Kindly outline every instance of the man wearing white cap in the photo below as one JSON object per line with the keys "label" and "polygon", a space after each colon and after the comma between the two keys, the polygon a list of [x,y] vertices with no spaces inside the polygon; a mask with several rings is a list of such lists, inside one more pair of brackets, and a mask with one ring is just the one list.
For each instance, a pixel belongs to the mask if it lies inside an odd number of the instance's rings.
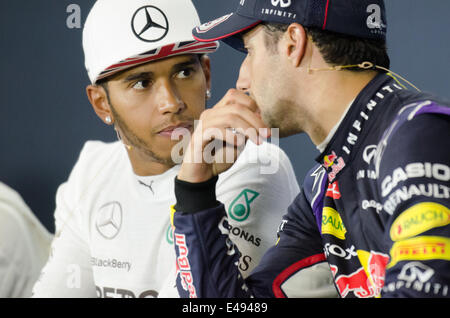
{"label": "man wearing white cap", "polygon": [[[90,141],[86,143],[68,180],[58,189],[55,215],[56,233],[50,258],[34,288],[34,297],[178,297],[175,282],[177,269],[169,214],[170,206],[175,202],[174,183],[179,167],[172,153],[179,140],[173,137],[181,130],[188,134],[193,133],[194,123],[204,110],[210,87],[210,64],[206,54],[216,50],[218,42],[204,43],[194,41],[190,30],[200,22],[197,13],[190,0],[98,0],[87,18],[83,34],[83,43],[86,65],[91,83],[87,88],[87,95],[96,113],[105,124],[114,126],[120,141],[109,144],[97,141]],[[218,198],[225,203],[228,213],[219,226],[223,232],[230,232],[230,237],[242,253],[239,265],[241,274],[245,277],[255,266],[264,252],[275,240],[273,234],[281,219],[280,212],[285,210],[299,190],[290,162],[284,153],[276,146],[254,140],[259,146],[249,141],[233,168],[221,176],[216,190]],[[246,114],[237,113],[202,125],[211,126],[227,120],[241,120]],[[276,162],[278,167],[270,174],[261,174],[262,162]],[[257,160],[251,161],[246,154],[257,154]]]}

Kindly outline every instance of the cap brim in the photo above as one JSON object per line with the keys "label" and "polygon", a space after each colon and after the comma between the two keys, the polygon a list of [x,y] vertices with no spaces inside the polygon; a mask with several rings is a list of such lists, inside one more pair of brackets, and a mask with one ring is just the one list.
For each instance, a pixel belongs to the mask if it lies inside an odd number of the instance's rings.
{"label": "cap brim", "polygon": [[200,41],[193,40],[191,41],[187,41],[176,43],[174,43],[160,47],[126,59],[108,67],[97,76],[94,83],[100,80],[111,76],[119,72],[147,63],[178,55],[191,54],[206,54],[215,52],[219,46],[219,42],[215,41],[211,41],[207,43],[204,43]]}
{"label": "cap brim", "polygon": [[206,23],[193,29],[193,36],[197,41],[206,42],[222,40],[223,42],[240,51],[246,52],[240,34],[245,31],[250,29],[261,23],[263,21],[242,16],[236,13],[231,13],[215,20]]}

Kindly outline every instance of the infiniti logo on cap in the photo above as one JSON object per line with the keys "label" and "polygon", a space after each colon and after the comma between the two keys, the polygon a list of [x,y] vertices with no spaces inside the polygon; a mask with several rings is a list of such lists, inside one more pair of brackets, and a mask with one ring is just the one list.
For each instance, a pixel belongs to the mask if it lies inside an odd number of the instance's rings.
{"label": "infiniti logo on cap", "polygon": [[279,5],[283,8],[290,7],[291,5],[291,0],[271,0],[271,2],[273,6],[277,6]]}
{"label": "infiniti logo on cap", "polygon": [[107,239],[112,239],[117,236],[121,228],[122,222],[122,208],[119,202],[111,202],[102,206],[99,210],[96,216],[95,224],[98,232],[102,236]]}
{"label": "infiniti logo on cap", "polygon": [[134,14],[132,18],[131,24],[134,35],[141,40],[147,42],[156,42],[164,38],[167,34],[169,30],[169,25],[168,20],[166,16],[159,8],[152,6],[145,6],[138,9]]}

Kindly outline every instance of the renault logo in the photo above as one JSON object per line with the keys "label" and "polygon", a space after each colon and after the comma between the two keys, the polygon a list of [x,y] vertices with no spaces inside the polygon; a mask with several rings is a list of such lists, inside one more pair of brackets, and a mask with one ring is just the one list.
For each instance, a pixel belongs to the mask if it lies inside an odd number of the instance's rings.
{"label": "renault logo", "polygon": [[102,206],[97,213],[95,222],[97,230],[104,238],[108,239],[112,239],[117,236],[121,228],[122,222],[122,208],[119,202],[111,202]]}
{"label": "renault logo", "polygon": [[153,6],[145,6],[138,9],[134,14],[131,22],[132,30],[136,37],[143,41],[148,42],[156,42],[164,38],[167,34],[169,30],[169,24],[166,16],[160,9]]}

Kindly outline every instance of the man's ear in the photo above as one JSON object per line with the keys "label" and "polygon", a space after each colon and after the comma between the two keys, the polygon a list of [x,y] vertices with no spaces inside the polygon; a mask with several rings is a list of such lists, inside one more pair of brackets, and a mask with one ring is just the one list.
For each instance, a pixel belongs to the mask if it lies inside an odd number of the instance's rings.
{"label": "man's ear", "polygon": [[211,66],[210,59],[207,55],[203,55],[200,59],[200,62],[205,76],[207,88],[209,91],[211,88]]}
{"label": "man's ear", "polygon": [[302,61],[306,51],[306,47],[308,40],[307,34],[303,26],[297,23],[291,23],[288,28],[284,35],[284,41],[280,41],[284,47],[284,51],[287,55],[289,59],[294,67],[299,67]]}
{"label": "man's ear", "polygon": [[87,96],[94,110],[97,115],[105,124],[109,125],[113,124],[114,120],[110,107],[107,93],[103,87],[99,85],[88,85],[86,89]]}

